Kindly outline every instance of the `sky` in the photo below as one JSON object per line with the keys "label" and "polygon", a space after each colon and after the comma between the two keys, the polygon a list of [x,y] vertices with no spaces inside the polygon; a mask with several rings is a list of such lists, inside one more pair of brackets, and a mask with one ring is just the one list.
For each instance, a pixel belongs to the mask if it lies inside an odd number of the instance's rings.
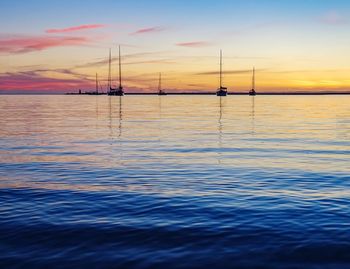
{"label": "sky", "polygon": [[121,45],[123,84],[126,92],[151,92],[157,90],[158,74],[162,73],[163,87],[169,91],[187,92],[198,91],[215,91],[219,85],[219,53],[223,50],[223,83],[231,93],[249,91],[251,87],[252,69],[256,67],[256,88],[258,92],[297,92],[350,91],[350,1],[346,0],[169,0],[135,0],[67,1],[2,0],[0,7],[0,93],[46,93],[86,91],[94,90],[96,72],[102,89],[106,89],[108,73],[108,55],[111,48],[113,57],[112,68],[113,85],[118,81],[117,56],[117,46]]}

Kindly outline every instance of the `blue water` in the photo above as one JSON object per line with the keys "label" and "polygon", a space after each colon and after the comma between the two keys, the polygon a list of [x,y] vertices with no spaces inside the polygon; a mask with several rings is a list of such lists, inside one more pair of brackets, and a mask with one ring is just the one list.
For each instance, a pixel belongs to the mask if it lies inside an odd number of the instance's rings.
{"label": "blue water", "polygon": [[126,96],[122,98],[101,96],[0,96],[0,136],[0,268],[350,268],[350,96],[230,96],[221,100],[214,96]]}

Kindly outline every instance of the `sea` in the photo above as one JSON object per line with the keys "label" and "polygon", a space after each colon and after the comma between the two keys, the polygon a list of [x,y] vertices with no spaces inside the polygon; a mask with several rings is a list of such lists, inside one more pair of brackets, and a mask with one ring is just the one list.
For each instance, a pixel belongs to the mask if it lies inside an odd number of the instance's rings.
{"label": "sea", "polygon": [[141,96],[34,95],[0,95],[0,268],[245,268],[277,269],[350,268],[350,95],[277,96],[250,96],[232,95],[224,97],[194,95]]}

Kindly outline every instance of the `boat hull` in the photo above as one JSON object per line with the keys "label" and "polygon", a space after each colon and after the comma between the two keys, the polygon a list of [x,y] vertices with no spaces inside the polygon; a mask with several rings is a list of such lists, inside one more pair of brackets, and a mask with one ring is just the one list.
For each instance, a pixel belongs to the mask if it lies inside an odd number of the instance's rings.
{"label": "boat hull", "polygon": [[256,91],[253,89],[254,90],[250,90],[249,93],[250,96],[255,96],[256,95]]}
{"label": "boat hull", "polygon": [[108,93],[109,96],[124,96],[124,92],[122,87],[120,87],[115,89],[111,88],[110,87],[110,91]]}
{"label": "boat hull", "polygon": [[224,91],[220,90],[216,92],[216,95],[219,96],[227,96],[227,91]]}
{"label": "boat hull", "polygon": [[108,96],[124,96],[124,92],[110,92],[109,91]]}

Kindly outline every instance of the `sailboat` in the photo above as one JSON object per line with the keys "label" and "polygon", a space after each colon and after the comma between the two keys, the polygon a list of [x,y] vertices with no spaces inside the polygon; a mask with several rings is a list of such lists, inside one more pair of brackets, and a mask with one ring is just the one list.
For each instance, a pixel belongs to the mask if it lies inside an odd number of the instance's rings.
{"label": "sailboat", "polygon": [[158,95],[167,95],[167,94],[163,89],[162,91],[161,82],[161,73],[159,73],[159,78],[158,91]]}
{"label": "sailboat", "polygon": [[252,84],[252,88],[249,92],[250,97],[251,96],[255,96],[256,95],[255,86],[255,68],[254,66],[253,71]]}
{"label": "sailboat", "polygon": [[119,87],[117,88],[112,88],[111,81],[111,51],[110,49],[109,58],[109,73],[108,84],[109,88],[108,95],[111,96],[123,96],[124,94],[123,88],[122,86],[121,69],[121,58],[120,45],[119,47]]}
{"label": "sailboat", "polygon": [[227,96],[227,87],[223,87],[222,84],[222,50],[220,50],[220,86],[217,91],[216,94],[218,96]]}
{"label": "sailboat", "polygon": [[99,95],[102,93],[99,93],[99,84],[98,79],[98,75],[96,72],[96,79],[95,84],[96,82],[95,91],[87,92],[86,93],[86,94],[91,95]]}

